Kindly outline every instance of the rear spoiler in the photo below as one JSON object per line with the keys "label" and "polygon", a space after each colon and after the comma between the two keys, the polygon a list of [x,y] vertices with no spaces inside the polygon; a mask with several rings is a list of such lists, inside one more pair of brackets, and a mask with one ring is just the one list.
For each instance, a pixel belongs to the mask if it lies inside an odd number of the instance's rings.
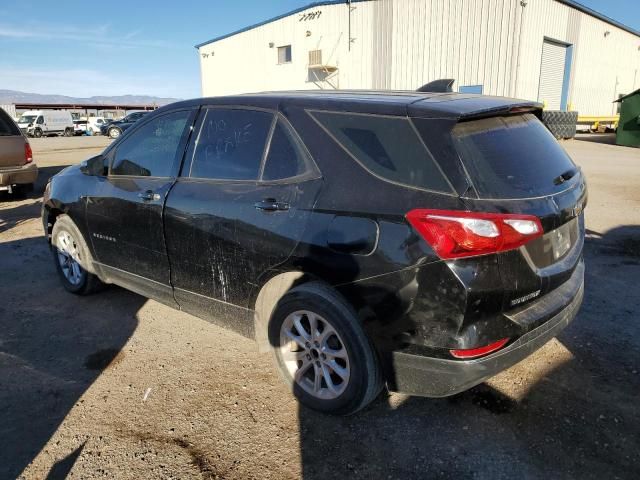
{"label": "rear spoiler", "polygon": [[501,115],[512,115],[524,113],[532,113],[542,121],[542,117],[543,105],[536,102],[525,102],[518,104],[508,104],[496,107],[479,110],[460,115],[460,121],[464,121],[477,119]]}

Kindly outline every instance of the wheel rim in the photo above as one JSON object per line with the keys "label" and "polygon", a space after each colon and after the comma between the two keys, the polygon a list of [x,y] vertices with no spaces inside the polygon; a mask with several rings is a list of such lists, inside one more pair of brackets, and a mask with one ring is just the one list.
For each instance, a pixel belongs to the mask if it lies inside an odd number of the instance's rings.
{"label": "wheel rim", "polygon": [[79,262],[79,251],[76,243],[71,235],[67,231],[63,231],[58,234],[57,241],[57,251],[58,261],[65,278],[73,285],[78,285],[82,279],[82,268]]}
{"label": "wheel rim", "polygon": [[117,129],[113,129],[109,132],[110,134],[109,136],[112,138],[117,138],[120,134],[120,133]]}
{"label": "wheel rim", "polygon": [[332,325],[324,318],[310,311],[303,310],[292,313],[285,318],[280,331],[280,354],[286,369],[295,383],[307,393],[319,399],[334,399],[341,395],[347,387],[350,376],[350,365],[349,356],[341,337]]}

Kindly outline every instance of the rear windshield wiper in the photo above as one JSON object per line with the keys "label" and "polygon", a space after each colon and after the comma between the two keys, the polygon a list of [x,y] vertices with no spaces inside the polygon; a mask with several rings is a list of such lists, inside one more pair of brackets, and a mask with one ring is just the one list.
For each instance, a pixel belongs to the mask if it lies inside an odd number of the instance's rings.
{"label": "rear windshield wiper", "polygon": [[554,179],[553,181],[555,185],[559,185],[569,180],[573,177],[579,172],[579,168],[572,168],[563,173]]}

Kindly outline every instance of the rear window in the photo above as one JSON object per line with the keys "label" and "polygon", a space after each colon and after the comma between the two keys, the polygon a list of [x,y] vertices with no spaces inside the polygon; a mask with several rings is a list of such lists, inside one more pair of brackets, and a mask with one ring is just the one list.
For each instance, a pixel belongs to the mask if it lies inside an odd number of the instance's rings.
{"label": "rear window", "polygon": [[397,183],[419,188],[450,193],[452,189],[424,144],[407,118],[348,113],[319,112],[315,111],[312,115],[341,145],[354,158],[365,168],[378,177]]}
{"label": "rear window", "polygon": [[576,168],[573,162],[546,128],[532,113],[505,117],[494,117],[458,123],[452,131],[455,146],[481,198],[521,198],[536,197],[555,193],[567,188],[554,182],[560,175]]}
{"label": "rear window", "polygon": [[12,120],[4,110],[0,109],[0,136],[10,136],[21,135],[20,131]]}

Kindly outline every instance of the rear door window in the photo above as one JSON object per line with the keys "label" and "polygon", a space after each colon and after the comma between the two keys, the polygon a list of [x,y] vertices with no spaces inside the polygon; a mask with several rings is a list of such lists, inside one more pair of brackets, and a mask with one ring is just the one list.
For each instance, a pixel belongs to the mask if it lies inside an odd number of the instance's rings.
{"label": "rear door window", "polygon": [[404,117],[383,116],[363,114],[314,111],[310,113],[319,124],[332,135],[345,150],[367,170],[377,176],[392,182],[428,190],[452,193],[452,188],[437,164],[408,119]]}
{"label": "rear door window", "polygon": [[21,135],[19,130],[13,121],[9,116],[4,110],[0,109],[0,136],[10,136]]}
{"label": "rear door window", "polygon": [[576,167],[569,157],[543,124],[532,114],[488,118],[458,123],[453,129],[452,134],[455,147],[467,170],[480,198],[523,198],[543,196],[559,192],[567,188],[559,178],[568,172],[575,171]]}
{"label": "rear door window", "polygon": [[196,142],[189,173],[189,177],[228,180],[258,180],[267,139],[270,132],[274,114],[268,112],[244,109],[211,108],[206,111]]}

